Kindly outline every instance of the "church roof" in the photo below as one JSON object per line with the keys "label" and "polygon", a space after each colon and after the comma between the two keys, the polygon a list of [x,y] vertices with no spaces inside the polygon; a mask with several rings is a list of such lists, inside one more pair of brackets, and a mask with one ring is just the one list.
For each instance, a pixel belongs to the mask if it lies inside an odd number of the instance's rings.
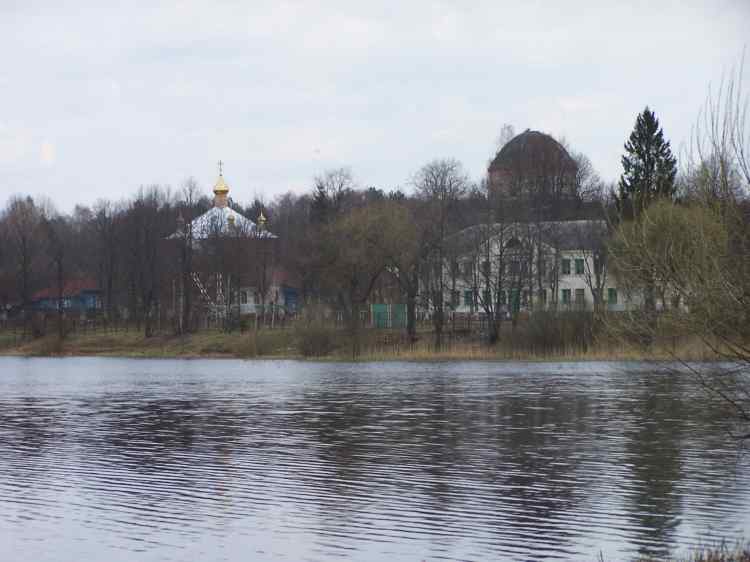
{"label": "church roof", "polygon": [[178,219],[178,230],[168,238],[176,239],[183,236],[184,228],[192,227],[192,239],[197,240],[203,240],[214,237],[251,237],[272,239],[278,237],[265,229],[265,218],[261,212],[259,219],[262,223],[260,227],[254,222],[228,206],[228,197],[229,187],[224,180],[222,168],[222,162],[219,162],[219,175],[213,191],[215,195],[213,207],[205,213],[197,217],[186,225],[182,218]]}
{"label": "church roof", "polygon": [[276,236],[267,231],[258,229],[257,224],[229,207],[214,207],[209,210],[192,221],[193,234],[193,238],[197,240],[201,240],[216,236],[229,236],[233,235],[244,236],[255,236],[263,238],[276,238]]}

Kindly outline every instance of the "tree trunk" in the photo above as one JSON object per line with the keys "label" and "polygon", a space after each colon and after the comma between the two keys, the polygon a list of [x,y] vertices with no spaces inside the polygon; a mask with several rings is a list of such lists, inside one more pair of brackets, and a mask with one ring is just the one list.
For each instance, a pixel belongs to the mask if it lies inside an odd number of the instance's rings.
{"label": "tree trunk", "polygon": [[56,276],[58,292],[58,319],[57,317],[58,325],[58,337],[61,342],[65,335],[64,324],[64,311],[63,306],[64,280],[62,263],[58,260],[57,267]]}
{"label": "tree trunk", "polygon": [[356,359],[359,354],[359,308],[358,304],[353,303],[352,306],[351,331],[352,335],[352,359]]}
{"label": "tree trunk", "polygon": [[642,344],[646,346],[652,345],[653,341],[653,335],[655,331],[656,323],[655,283],[652,276],[649,276],[649,278],[645,284],[644,293],[644,310],[646,317],[646,329],[642,335]]}
{"label": "tree trunk", "polygon": [[410,288],[407,292],[406,298],[407,300],[406,304],[407,322],[407,335],[410,343],[416,342],[416,292]]}
{"label": "tree trunk", "polygon": [[443,318],[443,308],[441,303],[440,305],[436,306],[434,311],[433,318],[433,323],[435,331],[435,349],[437,352],[441,351],[443,342],[442,340],[444,319]]}
{"label": "tree trunk", "polygon": [[192,303],[192,293],[191,266],[189,265],[183,269],[181,282],[182,284],[181,290],[182,310],[181,309],[182,316],[180,330],[181,333],[189,333],[191,329]]}
{"label": "tree trunk", "polygon": [[144,300],[143,310],[144,322],[145,329],[144,330],[144,335],[147,339],[153,336],[152,317],[152,297],[150,293]]}
{"label": "tree trunk", "polygon": [[499,322],[497,313],[488,314],[488,343],[491,345],[495,345],[499,340]]}

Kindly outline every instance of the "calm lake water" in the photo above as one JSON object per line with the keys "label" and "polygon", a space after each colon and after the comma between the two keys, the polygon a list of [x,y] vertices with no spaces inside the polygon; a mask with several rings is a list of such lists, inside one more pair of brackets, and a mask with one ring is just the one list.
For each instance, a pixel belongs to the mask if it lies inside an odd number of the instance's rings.
{"label": "calm lake water", "polygon": [[655,366],[608,363],[555,364],[442,363],[335,364],[285,362],[0,358],[0,560],[40,561],[201,560],[486,560],[595,559],[601,551],[607,560],[631,559],[641,553],[660,554],[726,538],[750,537],[750,464],[727,434],[727,423],[690,384],[690,378],[662,372]]}

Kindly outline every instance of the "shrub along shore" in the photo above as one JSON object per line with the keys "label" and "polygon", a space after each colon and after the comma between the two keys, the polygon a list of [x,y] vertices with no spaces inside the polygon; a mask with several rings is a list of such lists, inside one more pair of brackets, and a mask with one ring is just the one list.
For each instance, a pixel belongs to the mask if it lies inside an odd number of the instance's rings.
{"label": "shrub along shore", "polygon": [[74,332],[62,339],[52,334],[33,339],[0,330],[0,355],[25,356],[102,356],[144,358],[239,358],[383,361],[396,360],[428,361],[433,360],[515,360],[541,361],[616,360],[672,360],[676,358],[695,361],[716,359],[716,355],[698,340],[662,338],[647,348],[604,337],[583,342],[567,341],[555,346],[537,346],[524,334],[514,334],[510,329],[496,345],[490,346],[479,338],[457,334],[447,334],[440,349],[436,349],[430,332],[419,333],[417,341],[409,342],[400,331],[363,331],[355,339],[346,331],[314,326],[287,329],[225,332],[218,330],[207,330],[185,335],[160,334],[147,338],[138,330]]}

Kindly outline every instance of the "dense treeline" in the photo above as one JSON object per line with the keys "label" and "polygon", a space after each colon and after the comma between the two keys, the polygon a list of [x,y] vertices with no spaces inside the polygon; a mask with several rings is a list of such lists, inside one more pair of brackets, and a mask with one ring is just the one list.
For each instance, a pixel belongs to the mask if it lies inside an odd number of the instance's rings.
{"label": "dense treeline", "polygon": [[[330,170],[315,178],[308,194],[287,193],[266,204],[258,198],[246,206],[230,200],[230,207],[254,220],[263,212],[268,219],[267,228],[279,237],[272,244],[273,266],[289,272],[298,280],[302,303],[325,302],[341,309],[350,323],[375,290],[382,299],[409,303],[409,333],[414,334],[415,308],[427,258],[435,255],[443,262],[448,237],[462,228],[488,219],[494,209],[502,210],[503,200],[488,193],[486,182],[471,182],[458,161],[448,159],[432,161],[420,169],[408,189],[387,191],[373,187],[359,187],[349,169]],[[3,242],[0,252],[0,307],[14,317],[25,316],[35,292],[46,287],[61,291],[69,279],[93,279],[102,292],[103,316],[111,320],[125,319],[144,327],[147,336],[169,304],[175,278],[190,286],[189,273],[199,267],[192,241],[174,235],[184,225],[213,206],[191,178],[177,191],[159,185],[140,188],[128,201],[100,200],[90,207],[78,205],[69,215],[58,212],[52,202],[19,195],[10,198],[0,216],[0,230]],[[209,264],[216,271],[237,267],[236,275],[258,276],[259,250],[229,253],[225,245],[221,252],[211,252],[212,259],[224,262]],[[569,215],[588,216],[600,214],[597,194],[585,193],[567,202]],[[438,336],[442,327],[442,299],[431,302]],[[529,211],[513,200],[516,216]]]}

